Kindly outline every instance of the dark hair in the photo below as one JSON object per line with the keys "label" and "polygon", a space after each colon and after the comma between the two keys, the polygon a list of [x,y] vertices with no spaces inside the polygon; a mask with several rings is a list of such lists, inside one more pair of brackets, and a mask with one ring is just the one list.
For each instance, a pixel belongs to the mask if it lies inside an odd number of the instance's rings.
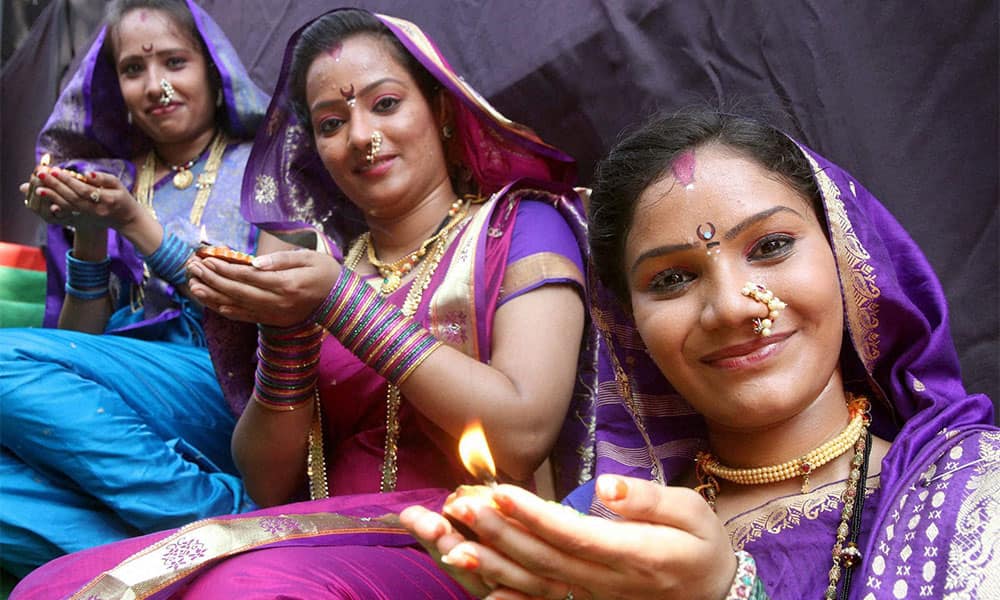
{"label": "dark hair", "polygon": [[306,78],[309,68],[319,54],[328,50],[335,44],[355,35],[369,35],[386,43],[396,59],[412,76],[425,98],[430,102],[440,84],[379,19],[369,12],[357,9],[345,9],[326,14],[314,21],[302,32],[295,45],[289,70],[288,85],[291,107],[302,126],[311,132],[311,121],[306,100]]}
{"label": "dark hair", "polygon": [[[185,0],[115,0],[109,4],[105,14],[105,23],[107,27],[107,37],[102,52],[111,65],[115,66],[115,55],[119,27],[124,16],[133,10],[144,9],[160,11],[170,19],[182,34],[189,36],[196,44],[204,59],[213,94],[221,85],[221,77],[206,44],[201,35],[191,12]],[[217,111],[216,120],[222,126],[228,124],[221,111]]]}
{"label": "dark hair", "polygon": [[207,65],[215,66],[198,30],[193,16],[184,0],[115,0],[109,4],[105,14],[105,21],[108,31],[107,37],[111,44],[104,46],[113,62],[113,54],[119,26],[122,20],[127,13],[137,9],[147,9],[160,11],[166,14],[182,33],[186,34],[196,41],[205,59]]}
{"label": "dark hair", "polygon": [[589,240],[595,272],[603,284],[613,291],[619,301],[627,308],[630,296],[623,268],[625,241],[631,227],[637,201],[645,189],[662,178],[674,160],[685,150],[712,143],[721,144],[742,154],[776,175],[810,202],[821,224],[825,223],[820,195],[809,162],[795,143],[781,132],[757,120],[709,109],[696,108],[665,115],[656,115],[620,140],[597,167],[589,210]]}

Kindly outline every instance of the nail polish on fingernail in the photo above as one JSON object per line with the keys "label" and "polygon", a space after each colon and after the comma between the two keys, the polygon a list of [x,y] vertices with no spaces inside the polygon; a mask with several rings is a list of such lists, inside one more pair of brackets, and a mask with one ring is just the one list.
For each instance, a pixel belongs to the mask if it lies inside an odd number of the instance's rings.
{"label": "nail polish on fingernail", "polygon": [[46,190],[38,190],[38,192],[37,192],[39,197],[44,197],[47,195]]}
{"label": "nail polish on fingernail", "polygon": [[612,476],[603,476],[598,480],[597,484],[600,494],[604,500],[614,501],[624,499],[627,494],[627,485],[623,479]]}
{"label": "nail polish on fingernail", "polygon": [[96,172],[93,172],[93,171],[89,173],[89,177],[92,179],[96,179],[97,177],[97,176]]}
{"label": "nail polish on fingernail", "polygon": [[448,554],[441,556],[441,561],[445,564],[466,570],[474,570],[478,568],[480,563],[475,551],[468,547],[460,545],[454,548]]}
{"label": "nail polish on fingernail", "polygon": [[514,509],[514,502],[508,495],[502,492],[494,492],[491,499],[501,512],[508,514],[512,513]]}
{"label": "nail polish on fingernail", "polygon": [[457,519],[463,523],[470,526],[474,524],[476,519],[475,515],[471,509],[464,503],[457,503],[449,506],[446,510],[449,515]]}
{"label": "nail polish on fingernail", "polygon": [[46,176],[46,174],[44,173],[38,173],[37,175],[40,180],[44,180]]}

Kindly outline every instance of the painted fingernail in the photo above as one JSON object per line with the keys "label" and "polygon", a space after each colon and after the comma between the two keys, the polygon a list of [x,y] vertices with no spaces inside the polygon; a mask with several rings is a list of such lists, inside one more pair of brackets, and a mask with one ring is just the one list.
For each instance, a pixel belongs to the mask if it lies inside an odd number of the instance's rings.
{"label": "painted fingernail", "polygon": [[470,526],[474,524],[476,520],[476,517],[474,513],[466,503],[462,502],[455,502],[444,509],[449,515]]}
{"label": "painted fingernail", "polygon": [[480,564],[479,558],[474,549],[470,546],[463,544],[459,544],[447,554],[441,557],[441,561],[448,565],[470,571],[478,568]]}
{"label": "painted fingernail", "polygon": [[89,177],[92,179],[96,179],[97,177],[97,176],[96,172],[93,172],[93,171],[89,173]]}
{"label": "painted fingernail", "polygon": [[38,194],[39,197],[45,197],[47,194],[46,190],[38,190],[37,194]]}
{"label": "painted fingernail", "polygon": [[37,175],[40,180],[44,180],[46,176],[46,174],[44,173],[38,173],[38,175]]}
{"label": "painted fingernail", "polygon": [[625,498],[628,490],[627,485],[623,479],[617,477],[605,475],[599,478],[597,482],[598,493],[605,501],[617,501]]}
{"label": "painted fingernail", "polygon": [[501,512],[508,514],[512,513],[514,509],[514,504],[513,499],[503,492],[493,492],[492,499]]}
{"label": "painted fingernail", "polygon": [[54,168],[50,170],[50,174],[55,178],[58,178],[59,174],[59,170],[56,168]]}

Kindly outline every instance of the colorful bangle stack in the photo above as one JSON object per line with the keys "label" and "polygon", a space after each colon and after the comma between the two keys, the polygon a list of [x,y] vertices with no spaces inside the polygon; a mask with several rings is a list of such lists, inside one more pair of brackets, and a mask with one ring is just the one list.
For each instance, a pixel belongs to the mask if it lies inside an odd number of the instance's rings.
{"label": "colorful bangle stack", "polygon": [[310,321],[301,326],[285,329],[261,327],[259,332],[258,357],[253,399],[266,408],[279,411],[294,410],[303,406],[312,399],[316,380],[323,330]]}
{"label": "colorful bangle stack", "polygon": [[768,600],[768,596],[762,582],[757,575],[757,569],[755,561],[750,553],[742,550],[735,552],[738,561],[736,573],[731,587],[724,600]]}
{"label": "colorful bangle stack", "polygon": [[340,340],[343,345],[386,379],[397,386],[403,383],[409,376],[441,343],[411,317],[407,317],[394,305],[384,300],[377,291],[349,269],[344,268],[339,278],[332,288],[327,298],[312,316],[313,320]]}
{"label": "colorful bangle stack", "polygon": [[81,260],[72,256],[72,250],[66,250],[67,276],[65,290],[66,294],[75,298],[83,300],[92,300],[101,298],[109,294],[110,266],[110,259],[106,257],[102,261],[94,262]]}
{"label": "colorful bangle stack", "polygon": [[187,280],[186,263],[195,250],[189,246],[172,233],[164,236],[162,243],[154,252],[145,258],[146,265],[159,277],[175,287],[185,284]]}

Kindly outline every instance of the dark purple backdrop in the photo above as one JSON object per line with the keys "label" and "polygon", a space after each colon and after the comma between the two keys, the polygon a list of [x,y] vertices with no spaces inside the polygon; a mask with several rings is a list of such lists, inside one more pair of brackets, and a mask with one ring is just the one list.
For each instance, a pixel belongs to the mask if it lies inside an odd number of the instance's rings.
{"label": "dark purple backdrop", "polygon": [[[454,66],[504,113],[535,128],[545,138],[579,158],[582,184],[588,183],[594,163],[622,129],[653,110],[724,99],[729,107],[786,112],[783,126],[812,147],[852,172],[896,214],[926,252],[942,280],[951,305],[951,321],[968,388],[1000,399],[998,260],[998,137],[998,2],[959,0],[949,2],[794,0],[663,2],[636,0],[371,1],[356,4],[417,21],[439,44]],[[94,11],[78,11],[88,0],[54,0],[34,28],[30,40],[4,67],[2,86],[0,240],[35,242],[37,221],[24,210],[16,185],[31,168],[33,139],[51,107],[69,48],[82,43],[67,24],[95,21]],[[286,37],[306,20],[334,6],[330,1],[203,0],[203,4],[229,34],[256,81],[267,90],[274,84]]]}

